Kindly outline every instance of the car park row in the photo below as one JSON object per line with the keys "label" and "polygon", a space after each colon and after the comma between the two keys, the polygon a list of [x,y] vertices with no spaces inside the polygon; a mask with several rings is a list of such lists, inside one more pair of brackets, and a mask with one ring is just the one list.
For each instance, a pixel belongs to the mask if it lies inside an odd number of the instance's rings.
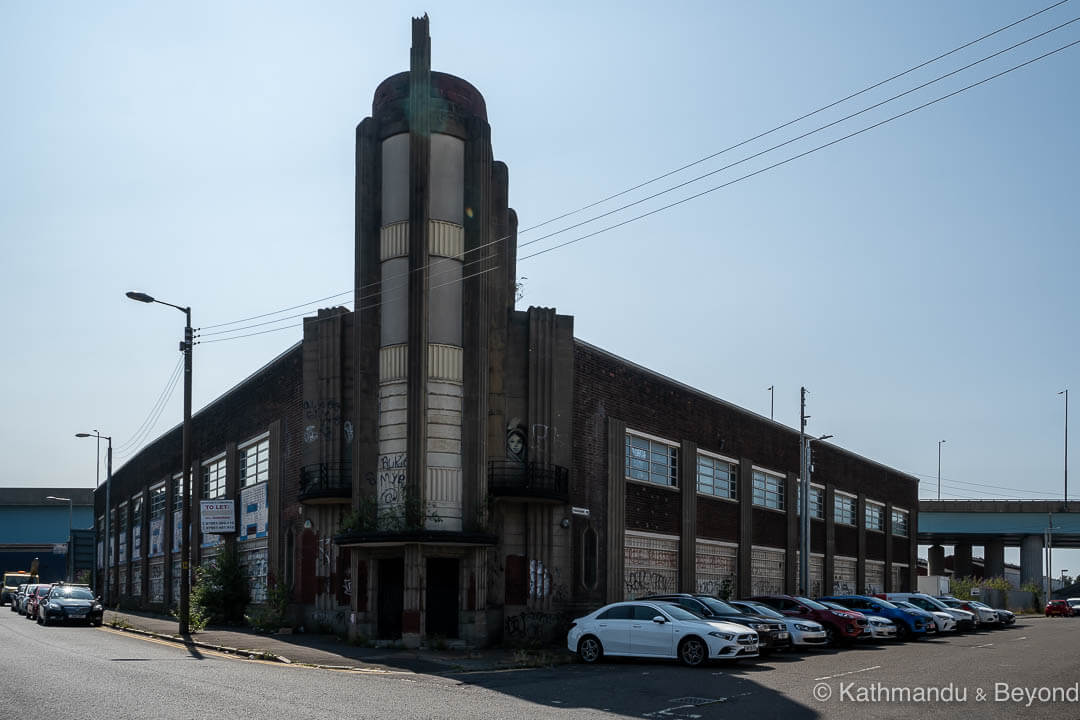
{"label": "car park row", "polygon": [[10,597],[10,607],[12,611],[20,614],[31,620],[36,620],[39,625],[48,625],[54,623],[78,622],[99,626],[103,623],[103,606],[99,598],[95,596],[88,586],[61,582],[55,583],[23,584]]}
{"label": "car park row", "polygon": [[[567,637],[567,648],[589,664],[608,656],[674,658],[689,666],[699,666],[711,660],[738,660],[786,650],[831,646],[842,647],[863,640],[910,641],[937,634],[956,633],[1009,626],[1015,623],[1014,613],[975,601],[913,593],[886,593],[875,595],[836,595],[816,599],[786,595],[766,595],[728,602],[706,594],[672,593],[613,603],[572,621]],[[1065,605],[1070,614],[1080,614],[1080,599],[1075,606]]]}

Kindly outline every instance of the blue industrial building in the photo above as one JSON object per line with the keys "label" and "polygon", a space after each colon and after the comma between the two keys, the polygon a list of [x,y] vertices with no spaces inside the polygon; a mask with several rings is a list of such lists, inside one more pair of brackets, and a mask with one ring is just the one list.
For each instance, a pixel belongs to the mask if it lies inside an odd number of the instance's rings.
{"label": "blue industrial building", "polygon": [[[42,581],[57,581],[74,574],[74,568],[68,569],[68,557],[72,531],[93,530],[93,489],[87,488],[0,488],[0,572],[29,569],[33,558],[39,559],[39,573]],[[49,496],[70,499],[70,503],[60,500],[46,500]]]}

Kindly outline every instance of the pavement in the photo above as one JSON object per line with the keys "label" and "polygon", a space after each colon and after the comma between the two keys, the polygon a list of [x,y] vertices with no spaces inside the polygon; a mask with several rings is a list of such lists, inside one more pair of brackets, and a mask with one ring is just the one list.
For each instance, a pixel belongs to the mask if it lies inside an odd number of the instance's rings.
{"label": "pavement", "polygon": [[245,627],[211,626],[183,637],[179,636],[176,619],[147,613],[105,610],[104,625],[134,634],[181,642],[189,646],[253,658],[339,670],[398,671],[433,674],[487,671],[517,668],[554,666],[572,661],[573,657],[568,651],[555,647],[529,651],[502,647],[480,649],[458,648],[437,649],[433,648],[407,649],[391,647],[369,647],[353,645],[335,635],[304,632],[262,634]]}

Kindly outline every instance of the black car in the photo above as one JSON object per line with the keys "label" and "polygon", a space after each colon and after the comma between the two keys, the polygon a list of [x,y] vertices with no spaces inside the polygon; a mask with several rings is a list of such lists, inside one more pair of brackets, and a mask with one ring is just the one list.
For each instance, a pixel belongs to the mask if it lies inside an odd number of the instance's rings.
{"label": "black car", "polygon": [[790,647],[791,639],[784,623],[768,617],[743,612],[721,600],[705,594],[674,593],[638,598],[642,600],[656,600],[676,604],[694,614],[707,619],[741,624],[757,631],[759,638],[759,650],[762,654]]}
{"label": "black car", "polygon": [[40,600],[37,616],[38,624],[47,625],[53,622],[80,621],[99,626],[103,623],[103,606],[88,587],[62,584],[57,584],[50,590],[49,594]]}

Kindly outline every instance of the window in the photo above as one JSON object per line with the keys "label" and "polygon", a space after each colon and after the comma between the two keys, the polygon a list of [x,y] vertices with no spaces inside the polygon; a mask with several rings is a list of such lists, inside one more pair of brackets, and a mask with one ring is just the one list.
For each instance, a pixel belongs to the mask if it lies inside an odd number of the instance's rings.
{"label": "window", "polygon": [[893,563],[890,570],[891,580],[890,592],[907,592],[908,565]]}
{"label": "window", "polygon": [[865,526],[867,530],[884,531],[884,505],[877,503],[867,501],[865,507]]}
{"label": "window", "polygon": [[158,519],[164,516],[166,501],[166,488],[164,483],[155,487],[150,489],[150,516],[151,520]]}
{"label": "window", "polygon": [[611,608],[597,616],[597,620],[628,620],[633,618],[633,606],[627,605],[622,605]]}
{"label": "window", "polygon": [[697,491],[703,493],[729,499],[736,499],[737,475],[737,464],[732,463],[718,458],[698,453],[697,458]]}
{"label": "window", "polygon": [[698,539],[696,543],[695,553],[696,571],[695,575],[696,591],[702,593],[726,599],[737,593],[737,547]]}
{"label": "window", "polygon": [[624,592],[626,597],[631,598],[678,591],[679,545],[678,537],[633,533],[627,530],[624,541]]}
{"label": "window", "polygon": [[834,559],[833,593],[846,595],[853,594],[858,594],[857,587],[857,560],[854,558],[849,558],[837,556]]}
{"label": "window", "polygon": [[893,508],[891,513],[892,527],[892,534],[896,536],[907,537],[909,533],[909,517],[907,511]]}
{"label": "window", "polygon": [[751,554],[751,567],[752,571],[751,588],[752,594],[757,595],[778,594],[784,592],[785,578],[785,568],[786,552],[781,549],[764,548],[754,547]]}
{"label": "window", "polygon": [[139,495],[132,500],[132,527],[140,527],[142,522],[143,496]]}
{"label": "window", "polygon": [[[810,496],[810,518],[824,519],[824,489],[815,485],[811,485]],[[796,512],[801,514],[802,482],[797,483],[797,501]]]}
{"label": "window", "polygon": [[226,491],[226,463],[224,457],[222,459],[202,465],[202,482],[201,495],[203,499],[213,499],[224,498]]}
{"label": "window", "polygon": [[865,576],[863,592],[867,594],[874,594],[884,592],[884,588],[885,566],[883,562],[871,561],[867,560],[865,566]]}
{"label": "window", "polygon": [[174,475],[173,480],[173,487],[174,491],[173,496],[173,511],[181,510],[183,506],[183,473]]}
{"label": "window", "polygon": [[753,474],[753,505],[779,510],[784,510],[784,478],[780,476],[754,469]]}
{"label": "window", "polygon": [[626,477],[635,480],[673,487],[678,487],[678,446],[628,433],[626,437]]}
{"label": "window", "polygon": [[834,522],[849,525],[855,525],[857,516],[857,502],[855,497],[839,493],[835,493],[834,510]]}
{"label": "window", "polygon": [[246,487],[267,481],[269,474],[269,439],[264,439],[239,449],[239,469],[240,487]]}

